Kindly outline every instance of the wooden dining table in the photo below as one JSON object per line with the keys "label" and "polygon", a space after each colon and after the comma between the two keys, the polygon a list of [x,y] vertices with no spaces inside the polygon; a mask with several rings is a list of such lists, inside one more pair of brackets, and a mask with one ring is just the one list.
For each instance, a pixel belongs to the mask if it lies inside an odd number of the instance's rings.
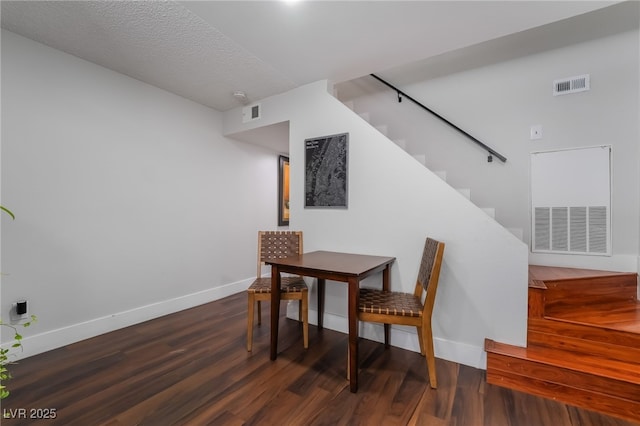
{"label": "wooden dining table", "polygon": [[[274,361],[277,357],[281,278],[281,273],[287,273],[317,278],[318,286],[318,328],[322,330],[323,324],[325,280],[344,282],[348,284],[348,321],[349,349],[348,372],[351,392],[357,392],[358,386],[358,319],[359,287],[361,280],[375,273],[382,272],[382,284],[383,290],[388,290],[390,283],[390,268],[396,257],[388,257],[327,251],[314,251],[300,255],[277,259],[268,259],[264,262],[271,266],[272,275],[271,286],[271,335],[270,358]],[[388,333],[388,327],[385,327],[385,333]]]}

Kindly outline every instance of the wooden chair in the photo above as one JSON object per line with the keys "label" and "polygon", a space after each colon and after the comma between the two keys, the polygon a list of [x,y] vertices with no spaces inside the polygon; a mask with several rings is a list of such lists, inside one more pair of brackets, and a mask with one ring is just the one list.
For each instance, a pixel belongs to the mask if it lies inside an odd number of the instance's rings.
{"label": "wooden chair", "polygon": [[[445,244],[427,237],[423,253],[415,289],[413,294],[378,290],[365,288],[360,289],[358,319],[362,321],[384,323],[386,328],[390,324],[416,326],[421,353],[426,358],[428,372],[431,388],[437,388],[431,320],[440,272]],[[385,332],[385,346],[389,346],[387,330]],[[427,293],[423,304],[422,300],[423,290]]]}
{"label": "wooden chair", "polygon": [[[271,301],[271,277],[262,277],[262,267],[266,259],[274,259],[303,254],[303,236],[301,231],[258,231],[258,254],[257,277],[247,290],[248,298],[247,350],[251,351],[252,347],[254,312],[254,307],[257,301],[258,324],[261,324],[261,301]],[[304,349],[308,348],[308,288],[302,277],[295,276],[287,277],[283,276],[281,280],[281,300],[299,300],[299,320],[303,322],[303,339]]]}

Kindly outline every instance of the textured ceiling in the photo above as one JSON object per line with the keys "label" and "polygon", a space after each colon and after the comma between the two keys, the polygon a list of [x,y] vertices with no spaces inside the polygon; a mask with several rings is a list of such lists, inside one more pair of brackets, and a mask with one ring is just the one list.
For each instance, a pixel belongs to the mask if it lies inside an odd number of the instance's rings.
{"label": "textured ceiling", "polygon": [[338,82],[399,66],[601,8],[617,2],[575,1],[540,2],[536,1],[317,1],[292,4],[276,1],[205,1],[185,2],[163,1],[1,1],[2,28],[222,111],[240,105],[231,95],[236,90],[245,91],[252,102],[321,79],[328,79]]}
{"label": "textured ceiling", "polygon": [[88,1],[8,2],[2,1],[2,27],[6,29],[79,57],[223,111],[239,104],[230,95],[235,90],[243,90],[257,98],[292,89],[296,85],[265,62],[256,57],[180,4],[175,2],[140,1],[106,2]]}

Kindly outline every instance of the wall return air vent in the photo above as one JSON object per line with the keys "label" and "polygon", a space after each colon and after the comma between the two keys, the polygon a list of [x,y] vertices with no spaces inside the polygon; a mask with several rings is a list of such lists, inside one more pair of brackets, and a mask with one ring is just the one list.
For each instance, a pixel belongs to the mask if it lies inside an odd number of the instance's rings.
{"label": "wall return air vent", "polygon": [[553,85],[553,95],[555,96],[568,94],[580,92],[590,90],[590,78],[589,74],[582,75],[554,80]]}
{"label": "wall return air vent", "polygon": [[532,252],[539,252],[607,256],[611,256],[611,146],[604,145],[595,147],[575,148],[557,151],[537,152],[531,154],[531,167],[530,172],[531,186]]}

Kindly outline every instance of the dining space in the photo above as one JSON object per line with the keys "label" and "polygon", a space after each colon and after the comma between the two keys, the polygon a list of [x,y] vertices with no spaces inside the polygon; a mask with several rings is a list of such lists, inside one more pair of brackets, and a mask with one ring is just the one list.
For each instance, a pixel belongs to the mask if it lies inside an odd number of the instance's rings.
{"label": "dining space", "polygon": [[[270,360],[276,360],[278,356],[278,333],[280,325],[280,301],[285,300],[299,300],[298,318],[302,324],[304,349],[308,349],[308,301],[309,287],[304,277],[311,278],[317,287],[317,330],[322,333],[324,320],[326,281],[333,281],[347,286],[347,300],[348,344],[346,349],[347,359],[347,376],[350,391],[355,394],[358,390],[359,350],[359,321],[366,321],[384,324],[384,348],[390,347],[390,324],[416,326],[421,355],[426,357],[428,381],[432,388],[437,388],[431,321],[444,250],[444,243],[427,237],[413,294],[391,290],[391,269],[396,259],[392,256],[387,256],[319,250],[307,252],[303,251],[303,237],[301,231],[259,231],[258,236],[258,256],[257,277],[248,290],[247,350],[252,351],[252,345],[255,308],[257,303],[258,324],[261,324],[261,301],[270,301]],[[361,288],[360,284],[366,278],[380,275],[380,288]],[[270,274],[262,275],[263,265],[270,267]]]}

